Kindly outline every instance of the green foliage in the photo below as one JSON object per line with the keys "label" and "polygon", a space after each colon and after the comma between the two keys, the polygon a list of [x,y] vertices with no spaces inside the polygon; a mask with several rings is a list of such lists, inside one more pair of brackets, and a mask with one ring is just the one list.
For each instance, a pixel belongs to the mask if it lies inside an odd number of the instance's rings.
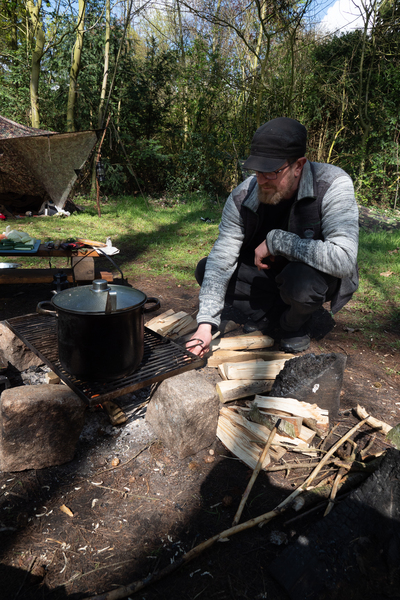
{"label": "green foliage", "polygon": [[[151,16],[154,28],[139,20],[139,25],[128,29],[118,66],[116,60],[125,26],[120,14],[114,13],[111,25],[109,83],[116,72],[109,107],[113,121],[102,148],[102,157],[107,167],[107,179],[103,187],[107,195],[145,191],[152,194],[186,194],[193,191],[223,194],[239,182],[238,160],[247,157],[251,139],[258,122],[284,115],[300,119],[309,129],[309,159],[335,163],[348,171],[354,180],[360,205],[394,206],[400,176],[399,141],[400,47],[399,2],[384,2],[378,11],[376,24],[364,41],[362,29],[339,36],[319,37],[299,18],[305,4],[277,2],[274,13],[265,18],[262,42],[256,57],[254,53],[260,31],[260,16],[255,2],[245,4],[239,0],[233,7],[227,3],[218,4],[220,25],[215,22],[212,3],[205,7],[209,21],[182,13],[182,28],[175,10]],[[65,132],[69,73],[73,48],[76,5],[72,2],[57,13],[58,4],[50,0],[42,5],[42,18],[47,42],[56,34],[41,60],[40,95],[41,128]],[[24,0],[0,0],[0,114],[29,125],[30,111],[29,87],[32,45],[26,26],[26,13]],[[76,127],[81,130],[96,128],[102,79],[105,37],[104,0],[88,0],[85,21],[85,35],[76,102]]]}
{"label": "green foliage", "polygon": [[175,156],[171,171],[167,178],[167,190],[173,194],[183,194],[190,193],[194,191],[205,192],[221,191],[215,176],[218,172],[222,178],[223,169],[227,167],[227,163],[230,162],[230,157],[218,150],[214,144],[212,136],[208,136],[204,139],[201,135],[192,134],[189,139],[188,147],[184,149],[181,153]]}
{"label": "green foliage", "polygon": [[115,197],[124,193],[127,187],[127,177],[125,171],[124,166],[119,163],[111,164],[106,157],[103,161],[105,172],[105,181],[101,183],[101,188],[103,193],[108,194],[113,194]]}
{"label": "green foliage", "polygon": [[386,436],[386,440],[390,442],[399,450],[400,450],[400,424],[398,424],[392,428],[388,433]]}

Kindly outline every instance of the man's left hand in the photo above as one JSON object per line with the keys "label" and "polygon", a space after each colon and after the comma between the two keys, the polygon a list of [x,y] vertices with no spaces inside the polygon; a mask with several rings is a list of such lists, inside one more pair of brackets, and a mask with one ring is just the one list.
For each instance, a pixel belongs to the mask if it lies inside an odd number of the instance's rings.
{"label": "man's left hand", "polygon": [[265,240],[255,249],[255,256],[254,263],[258,270],[269,269],[271,265],[263,263],[263,260],[268,257],[273,261],[275,257],[270,253]]}

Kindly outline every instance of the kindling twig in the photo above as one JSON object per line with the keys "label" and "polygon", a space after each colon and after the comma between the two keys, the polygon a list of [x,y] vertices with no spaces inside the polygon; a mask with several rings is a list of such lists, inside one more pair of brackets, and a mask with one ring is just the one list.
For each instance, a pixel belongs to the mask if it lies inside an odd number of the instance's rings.
{"label": "kindling twig", "polygon": [[343,467],[341,467],[336,475],[331,492],[328,504],[324,513],[324,517],[327,516],[332,509],[334,505],[334,501],[336,496],[339,485],[343,477],[347,472],[347,468]]}
{"label": "kindling twig", "polygon": [[93,596],[88,600],[119,600],[135,593],[170,574],[200,555],[207,549],[214,545],[217,541],[226,539],[235,534],[253,527],[257,525],[261,526],[270,521],[275,517],[283,513],[292,503],[294,499],[308,487],[329,459],[331,455],[367,421],[367,418],[357,424],[350,430],[330,449],[304,483],[295,490],[283,501],[272,510],[259,516],[225,530],[203,542],[193,548],[177,560],[160,571],[155,572],[140,580],[97,596]]}
{"label": "kindling twig", "polygon": [[364,449],[360,451],[360,455],[361,459],[365,459],[365,458],[372,447],[374,443],[376,438],[376,434],[375,433],[367,445]]}
{"label": "kindling twig", "polygon": [[91,574],[95,572],[97,573],[101,570],[108,569],[110,570],[114,567],[118,568],[123,565],[132,561],[129,559],[124,561],[116,563],[104,565],[100,567],[99,566],[92,570],[88,571],[84,573],[79,573],[74,575],[62,585],[66,586],[69,585],[74,582],[81,578]]}
{"label": "kindling twig", "polygon": [[319,449],[322,451],[323,451],[329,439],[333,434],[338,427],[339,427],[340,423],[337,423],[330,431],[326,437],[323,441]]}
{"label": "kindling twig", "polygon": [[[326,505],[326,500],[324,501],[319,503],[308,510],[303,512],[300,514],[288,520],[283,523],[284,526],[287,526],[316,511],[322,508]],[[351,493],[350,491],[343,494],[338,497],[338,501],[341,501]]]}
{"label": "kindling twig", "polygon": [[121,468],[125,466],[133,460],[137,458],[140,454],[151,446],[151,445],[156,442],[153,440],[140,449],[136,454],[126,461],[115,466],[107,469],[97,471],[95,474],[100,474],[113,470]]}
{"label": "kindling twig", "polygon": [[386,436],[392,428],[390,425],[371,416],[367,412],[364,407],[357,405],[356,412],[357,416],[362,419],[366,419],[366,422],[373,428],[379,429]]}
{"label": "kindling twig", "polygon": [[279,419],[276,424],[271,431],[269,435],[266,443],[264,449],[260,455],[257,463],[250,480],[243,495],[239,506],[235,516],[232,524],[233,526],[237,525],[239,521],[246,502],[251,490],[260,471],[262,467],[264,461],[266,457],[275,435],[281,420]]}

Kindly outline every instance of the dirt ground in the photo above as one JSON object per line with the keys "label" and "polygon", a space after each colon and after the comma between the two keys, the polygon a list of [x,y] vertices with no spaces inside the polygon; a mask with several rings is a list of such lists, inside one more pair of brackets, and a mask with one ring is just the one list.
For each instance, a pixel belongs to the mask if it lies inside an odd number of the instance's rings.
{"label": "dirt ground", "polygon": [[[150,388],[116,399],[129,417],[123,426],[113,427],[101,407],[89,410],[74,460],[67,464],[42,470],[0,474],[0,552],[1,598],[9,600],[70,599],[79,600],[108,592],[151,575],[171,564],[197,544],[230,527],[251,472],[228,452],[217,439],[212,446],[189,458],[179,460],[156,439],[144,420],[146,402],[150,396]],[[291,521],[297,515],[292,508],[262,528],[254,527],[231,537],[226,543],[217,543],[185,566],[138,592],[134,597],[146,600],[172,599],[201,600],[288,600],[289,596],[269,568],[272,561],[289,545],[323,517],[324,507],[308,516]],[[344,434],[357,420],[352,411],[359,403],[374,416],[392,425],[400,423],[400,391],[399,360],[388,344],[400,338],[400,333],[381,323],[387,335],[384,341],[365,340],[360,331],[352,331],[353,306],[351,302],[335,317],[336,326],[325,338],[312,342],[310,352],[317,354],[339,352],[347,357],[336,436]],[[310,471],[300,470],[290,472],[260,473],[242,516],[242,522],[267,512],[288,496]],[[163,312],[169,308],[193,313],[197,308],[198,287],[180,285],[165,279],[151,277],[129,282],[149,295],[160,297]],[[49,294],[48,286],[2,286],[0,302],[4,319],[34,311],[37,302]],[[378,597],[375,591],[362,587],[362,596],[354,589],[346,597],[370,599]],[[356,439],[360,449],[371,440],[370,429],[365,425]],[[379,452],[389,446],[378,433],[370,452]],[[215,369],[205,368],[200,371],[212,383],[219,378]],[[72,517],[61,510],[62,505],[71,510]],[[399,597],[398,590],[383,597]],[[285,461],[297,460],[288,452]],[[112,459],[119,459],[119,465],[113,466]],[[309,598],[318,598],[310,591]]]}

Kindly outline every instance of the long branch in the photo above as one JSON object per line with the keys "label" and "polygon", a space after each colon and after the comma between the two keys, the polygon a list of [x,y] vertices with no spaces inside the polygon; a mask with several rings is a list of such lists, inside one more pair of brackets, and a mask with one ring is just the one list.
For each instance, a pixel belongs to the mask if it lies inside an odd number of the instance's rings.
{"label": "long branch", "polygon": [[366,422],[368,418],[358,423],[343,436],[326,454],[304,483],[295,490],[283,501],[272,510],[257,517],[232,527],[206,540],[193,548],[179,559],[158,572],[149,575],[143,579],[102,594],[90,598],[87,600],[119,600],[135,593],[175,571],[201,554],[219,540],[226,539],[237,533],[252,528],[257,525],[261,526],[267,523],[275,517],[281,514],[292,504],[293,500],[309,486],[313,480],[335,451],[361,427]]}

